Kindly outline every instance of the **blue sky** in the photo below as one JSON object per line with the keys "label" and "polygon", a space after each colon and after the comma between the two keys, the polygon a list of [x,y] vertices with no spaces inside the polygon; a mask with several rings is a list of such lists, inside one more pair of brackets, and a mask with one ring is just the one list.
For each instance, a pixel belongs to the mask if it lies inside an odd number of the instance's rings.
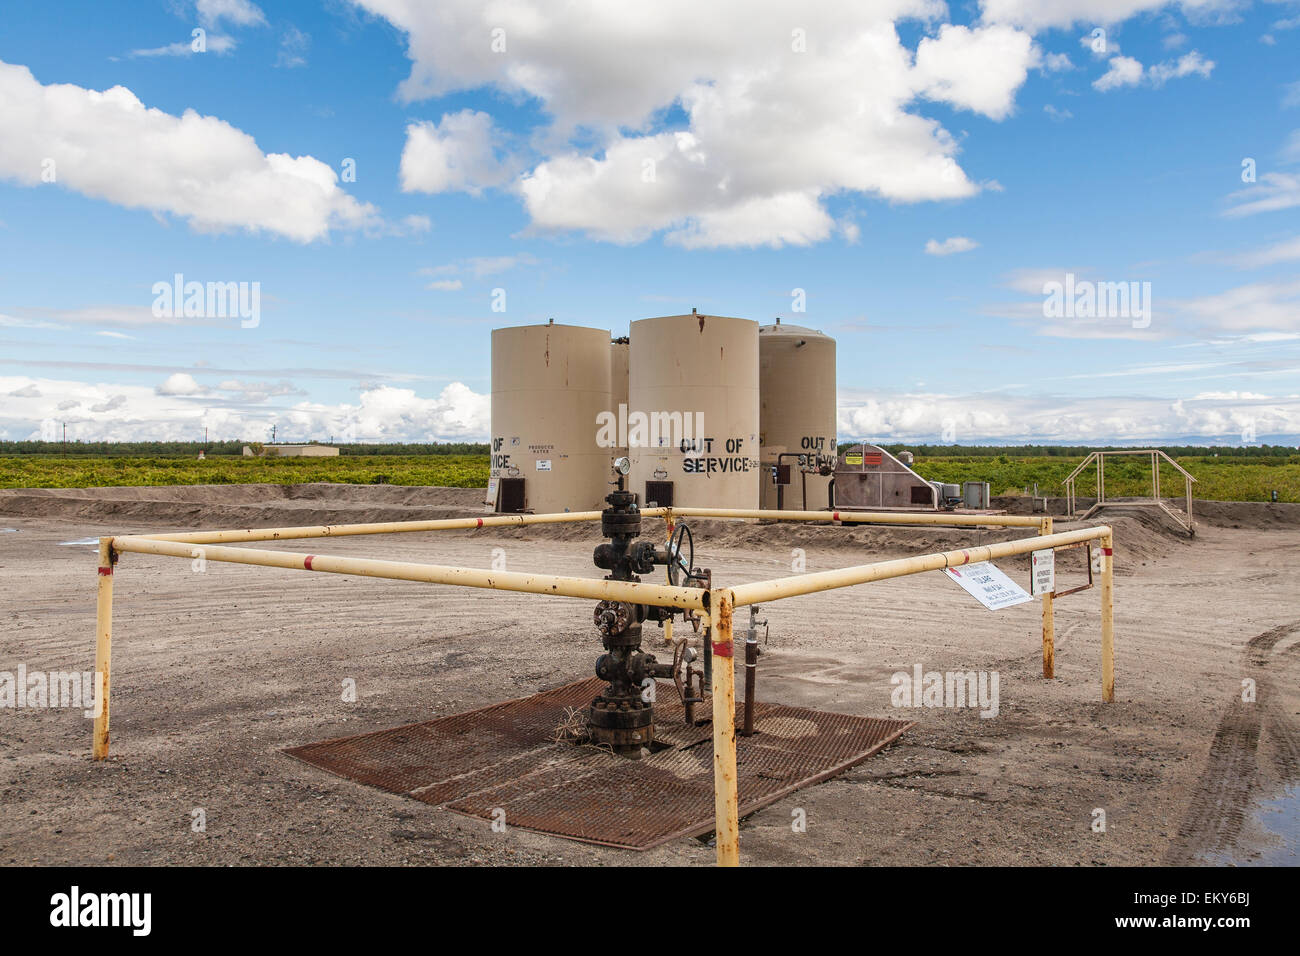
{"label": "blue sky", "polygon": [[[771,2],[627,5],[340,0],[254,4],[248,0],[46,3],[9,0],[0,27],[0,436],[113,439],[247,438],[391,440],[483,439],[488,431],[489,329],[548,320],[626,331],[632,319],[691,310],[812,325],[839,340],[840,437],[901,441],[1287,441],[1300,433],[1300,2],[1011,0],[793,4]],[[257,283],[257,319],[157,314],[155,285],[179,274],[193,283]],[[1125,284],[1130,308],[1048,315],[1046,284]]]}

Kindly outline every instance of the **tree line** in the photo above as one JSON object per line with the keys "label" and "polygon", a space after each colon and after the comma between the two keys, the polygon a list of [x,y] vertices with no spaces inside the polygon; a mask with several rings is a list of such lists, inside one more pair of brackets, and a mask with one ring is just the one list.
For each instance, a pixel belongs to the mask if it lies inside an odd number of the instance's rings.
{"label": "tree line", "polygon": [[[134,442],[79,441],[0,441],[0,456],[37,455],[69,455],[103,457],[166,457],[177,456],[196,457],[201,450],[208,456],[240,456],[245,445],[259,451],[262,443],[239,441],[183,442],[146,441]],[[448,442],[438,443],[337,444],[341,455],[355,456],[488,455],[488,443]]]}

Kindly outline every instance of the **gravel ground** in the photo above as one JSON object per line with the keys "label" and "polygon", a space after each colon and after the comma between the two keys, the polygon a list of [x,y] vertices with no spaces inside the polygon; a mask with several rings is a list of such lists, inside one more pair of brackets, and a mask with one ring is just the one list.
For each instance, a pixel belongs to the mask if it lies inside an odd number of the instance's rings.
{"label": "gravel ground", "polygon": [[[741,858],[748,863],[1129,865],[1295,859],[1296,848],[1261,828],[1255,809],[1300,776],[1300,597],[1287,568],[1300,554],[1300,506],[1208,506],[1206,521],[1190,543],[1146,513],[1099,515],[1116,530],[1116,701],[1100,704],[1098,590],[1080,592],[1057,603],[1057,680],[1041,679],[1038,603],[989,613],[937,572],[785,601],[765,607],[772,635],[759,673],[765,699],[835,711],[921,721],[894,746],[832,781],[792,794],[742,821]],[[681,840],[641,854],[590,846],[515,829],[494,834],[486,824],[334,777],[282,755],[284,747],[451,714],[586,677],[599,650],[587,602],[210,563],[201,574],[176,559],[124,555],[115,578],[113,753],[104,763],[89,760],[90,721],[71,708],[0,708],[0,862],[8,864],[704,864],[714,857],[706,840]],[[257,524],[300,523],[294,516],[370,520],[375,513],[434,517],[469,507],[479,492],[443,489],[390,501],[319,490],[275,501],[240,488],[203,490],[116,489],[96,506],[94,492],[66,493],[49,511],[33,493],[1,497],[0,538],[0,672],[93,669],[95,549],[79,540],[107,533],[226,524],[232,508],[254,508]],[[725,585],[789,574],[795,547],[815,570],[1009,537],[987,532],[820,528],[700,522],[696,557]],[[592,528],[476,532],[331,539],[311,551],[488,567],[500,548],[509,569],[591,576]],[[890,675],[918,664],[926,671],[979,670],[999,673],[1000,713],[987,720],[971,709],[898,710],[892,706]],[[1062,587],[1083,579],[1077,561],[1065,563]],[[791,830],[794,810],[806,811],[807,833]],[[1024,583],[1023,560],[999,564]],[[342,701],[342,684],[356,681],[357,702]],[[1242,702],[1243,680],[1258,688],[1255,703]],[[1096,810],[1105,810],[1106,832],[1095,832]]]}

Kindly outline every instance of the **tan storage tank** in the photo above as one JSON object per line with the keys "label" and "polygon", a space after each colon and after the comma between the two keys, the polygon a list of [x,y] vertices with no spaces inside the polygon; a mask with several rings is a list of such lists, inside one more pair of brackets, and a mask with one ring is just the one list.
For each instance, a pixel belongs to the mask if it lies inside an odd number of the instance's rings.
{"label": "tan storage tank", "polygon": [[758,324],[747,319],[690,314],[638,320],[631,324],[628,430],[630,468],[629,485],[643,507],[653,503],[681,507],[758,508],[759,341]]}
{"label": "tan storage tank", "polygon": [[504,328],[492,331],[491,477],[496,489],[491,503],[497,511],[547,513],[603,509],[603,497],[609,492],[611,449],[597,443],[600,416],[608,411],[610,395],[610,334],[607,330],[552,324]]}
{"label": "tan storage tank", "polygon": [[[763,467],[761,490],[763,509],[818,510],[829,508],[831,474],[821,475],[821,469],[832,473],[835,467],[837,423],[836,340],[820,332],[800,326],[781,324],[780,320],[760,328],[760,457]],[[772,479],[772,468],[777,468],[777,482]]]}
{"label": "tan storage tank", "polygon": [[[630,346],[628,337],[612,339],[610,347],[611,385],[609,408],[616,419],[620,414],[620,406],[626,407],[629,400],[629,366]],[[612,449],[611,459],[626,456],[628,450],[625,442]]]}

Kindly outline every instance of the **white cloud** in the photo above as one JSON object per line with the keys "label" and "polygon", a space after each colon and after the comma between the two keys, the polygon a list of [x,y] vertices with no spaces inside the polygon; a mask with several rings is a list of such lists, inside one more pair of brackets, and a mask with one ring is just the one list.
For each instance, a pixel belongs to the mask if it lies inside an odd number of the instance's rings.
{"label": "white cloud", "polygon": [[1261,249],[1256,250],[1234,257],[1232,261],[1245,268],[1256,268],[1291,261],[1300,261],[1300,235]]}
{"label": "white cloud", "polygon": [[[194,47],[194,40],[190,39],[152,48],[133,49],[129,55],[135,57],[189,56],[198,55]],[[212,34],[204,38],[204,53],[212,53],[223,55],[232,52],[237,46],[233,38],[224,35]]]}
{"label": "white cloud", "polygon": [[[26,324],[30,327],[57,329],[80,325],[106,325],[118,327],[139,327],[153,325],[178,325],[184,322],[183,318],[166,315],[155,315],[150,305],[108,305],[69,309],[38,307],[27,307],[13,310],[20,314],[17,318],[11,317],[13,324]],[[5,316],[0,316],[0,324],[4,324]]]}
{"label": "white cloud", "polygon": [[69,440],[197,440],[207,426],[212,439],[268,440],[273,422],[280,437],[385,441],[486,440],[490,423],[490,398],[455,381],[433,398],[420,397],[412,390],[384,386],[362,390],[357,402],[331,405],[302,401],[287,409],[264,406],[267,397],[297,392],[289,383],[264,383],[229,380],[212,389],[186,381],[177,395],[142,386],[0,376],[0,394],[7,398],[0,406],[0,436],[12,439],[39,439],[43,423],[67,422]]}
{"label": "white cloud", "polygon": [[1143,75],[1143,65],[1137,60],[1131,57],[1120,55],[1110,58],[1108,71],[1102,76],[1093,82],[1092,86],[1096,89],[1103,92],[1126,86],[1136,86],[1141,82]]}
{"label": "white cloud", "polygon": [[818,201],[819,197],[815,190],[752,197],[697,216],[665,237],[668,242],[688,249],[763,245],[778,248],[786,244],[806,245],[826,239],[834,229],[834,221]]}
{"label": "white cloud", "polygon": [[1269,400],[1270,396],[1264,394],[1242,391],[1212,391],[1199,393],[1193,397],[1192,401],[1245,401]]}
{"label": "white cloud", "polygon": [[90,406],[89,410],[93,413],[105,413],[114,412],[123,407],[127,404],[127,397],[122,394],[117,394],[112,396],[106,401],[99,403]]}
{"label": "white cloud", "polygon": [[1174,303],[1174,308],[1205,327],[1230,331],[1245,331],[1249,330],[1273,332],[1300,331],[1300,278],[1289,281],[1254,283],[1233,288],[1220,293]]}
{"label": "white cloud", "polygon": [[[1164,300],[1155,294],[1148,280],[1136,274],[1098,274],[1089,267],[1075,266],[1068,268],[1028,268],[1013,270],[1002,277],[1001,285],[1030,298],[1024,300],[993,303],[982,306],[985,314],[1009,319],[1039,336],[1073,339],[1125,339],[1150,341],[1172,337],[1177,331],[1166,310]],[[1096,298],[1092,301],[1106,303],[1105,307],[1083,309],[1087,314],[1061,315],[1048,309],[1049,293],[1054,287],[1057,296],[1069,288],[1076,303],[1085,290]]]}
{"label": "white cloud", "polygon": [[56,330],[65,328],[57,323],[42,319],[0,314],[0,327]]}
{"label": "white cloud", "polygon": [[972,29],[960,25],[944,24],[936,38],[925,37],[919,42],[915,59],[915,74],[925,96],[975,111],[996,120],[1003,119],[1012,112],[1015,94],[1024,83],[1028,69],[1039,61],[1030,34],[1005,26],[995,26]]}
{"label": "white cloud", "polygon": [[408,125],[400,165],[401,188],[406,192],[437,193],[457,190],[478,196],[484,188],[502,185],[511,177],[509,165],[498,155],[495,141],[498,135],[488,114],[468,109],[454,114],[445,114],[439,123],[424,121]]}
{"label": "white cloud", "polygon": [[1284,163],[1295,163],[1300,162],[1300,129],[1292,131],[1289,136],[1281,151],[1281,157]]}
{"label": "white cloud", "polygon": [[463,286],[462,280],[457,279],[452,279],[448,280],[436,280],[427,284],[426,288],[431,290],[440,291],[459,291]]}
{"label": "white cloud", "polygon": [[[196,440],[207,426],[213,440],[267,440],[274,422],[280,438],[362,441],[486,440],[490,422],[490,398],[454,381],[432,397],[422,397],[410,389],[387,387],[365,389],[355,403],[327,404],[303,401],[286,409],[260,406],[268,396],[296,392],[291,384],[224,380],[206,395],[168,395],[148,387],[0,376],[0,436],[13,439],[40,438],[42,423],[67,422],[70,440]],[[1030,402],[1019,387],[1014,395],[996,392],[977,394],[905,393],[840,389],[838,420],[841,440],[937,441],[948,423],[956,428],[958,441],[1016,440],[1094,442],[1199,436],[1209,438],[1237,435],[1250,423],[1259,435],[1300,433],[1300,395],[1270,396],[1247,390],[1200,391],[1189,397],[1144,398],[1091,393],[1086,397],[1037,396]],[[1137,377],[1157,375],[1162,369],[1129,370]],[[218,392],[232,393],[235,400],[223,399]]]}
{"label": "white cloud", "polygon": [[1260,175],[1258,182],[1231,194],[1228,198],[1230,205],[1223,214],[1228,217],[1234,218],[1300,206],[1300,175],[1277,172],[1268,172]]}
{"label": "white cloud", "polygon": [[510,271],[516,268],[537,266],[539,262],[536,257],[528,252],[511,255],[487,257],[474,257],[464,260],[465,267],[477,278],[482,278]]}
{"label": "white cloud", "polygon": [[259,7],[247,0],[196,0],[195,8],[201,24],[209,28],[218,26],[222,20],[238,26],[264,25],[266,21],[265,15]]}
{"label": "white cloud", "polygon": [[[1163,87],[1169,80],[1195,75],[1208,79],[1216,65],[1214,61],[1206,59],[1195,49],[1174,60],[1163,61],[1145,69],[1141,62],[1132,57],[1118,55],[1118,45],[1108,38],[1105,51],[1101,55],[1110,57],[1108,71],[1091,84],[1098,91],[1104,92],[1128,86],[1136,86],[1145,81],[1155,88]],[[1091,36],[1085,36],[1079,41],[1086,46],[1092,42]]]}
{"label": "white cloud", "polygon": [[[612,242],[637,242],[662,231],[669,242],[689,247],[809,244],[839,231],[824,203],[836,194],[859,193],[901,202],[965,198],[980,191],[957,164],[958,143],[939,123],[914,112],[924,99],[940,100],[997,120],[1012,112],[1016,93],[1041,56],[1028,34],[1005,25],[963,27],[937,23],[946,8],[936,0],[825,3],[801,10],[795,24],[780,0],[664,1],[647,9],[587,0],[557,6],[529,0],[494,6],[466,0],[429,4],[406,0],[353,0],[407,33],[411,72],[398,91],[408,101],[491,87],[522,102],[533,101],[551,123],[534,129],[526,171],[515,181],[489,118],[468,110],[412,127],[403,158],[403,187],[411,191],[476,190],[513,181],[537,232],[576,231]],[[916,19],[935,32],[919,41],[915,54],[901,43],[895,23]]]}
{"label": "white cloud", "polygon": [[275,65],[282,68],[292,68],[305,66],[307,62],[306,55],[311,43],[311,36],[291,25],[282,35]]}
{"label": "white cloud", "polygon": [[1010,395],[994,393],[968,394],[885,393],[868,397],[841,390],[838,415],[839,440],[939,442],[948,427],[955,431],[956,442],[970,444],[985,441],[1053,441],[1085,444],[1189,438],[1233,440],[1249,425],[1259,436],[1300,434],[1300,397],[1270,398],[1249,393],[1204,393],[1191,398],[1112,396],[1067,397]]}
{"label": "white cloud", "polygon": [[429,216],[414,214],[404,217],[401,221],[400,226],[401,234],[406,235],[414,235],[424,233],[431,231],[433,224]]}
{"label": "white cloud", "polygon": [[1045,293],[1044,286],[1049,283],[1062,281],[1067,274],[1073,274],[1078,277],[1091,279],[1090,270],[1078,267],[1064,268],[1027,268],[1014,270],[1003,276],[1001,286],[1027,295],[1039,297],[1039,306]]}
{"label": "white cloud", "polygon": [[[468,274],[477,280],[510,271],[517,268],[538,266],[541,262],[529,252],[522,252],[517,254],[485,257],[471,257],[435,267],[425,267],[418,270],[421,275],[436,276]],[[454,288],[460,288],[459,283]],[[430,288],[437,287],[431,284]]]}
{"label": "white cloud", "polygon": [[326,238],[332,228],[372,228],[379,218],[373,206],[361,203],[340,189],[335,170],[313,157],[261,152],[251,136],[221,120],[188,110],[179,117],[145,106],[129,89],[119,86],[100,92],[68,84],[41,85],[25,67],[0,62],[0,175],[24,185],[43,185],[42,174],[52,160],[57,186],[125,207],[180,216],[199,232],[218,232],[236,229],[277,234],[303,243]]}
{"label": "white cloud", "polygon": [[1068,55],[1063,53],[1050,53],[1043,56],[1042,67],[1046,72],[1061,72],[1074,69],[1074,66]]}
{"label": "white cloud", "polygon": [[1195,75],[1208,78],[1215,66],[1214,61],[1207,60],[1196,51],[1192,50],[1175,61],[1169,61],[1153,65],[1148,71],[1149,80],[1158,88],[1171,79]]}
{"label": "white cloud", "polygon": [[1180,8],[1185,15],[1198,22],[1221,20],[1230,16],[1239,5],[1239,0],[1182,0],[1176,3],[1169,0],[980,0],[982,19],[990,23],[1010,23],[1036,32],[1051,27],[1065,28],[1075,24],[1116,24],[1135,15],[1173,6]]}
{"label": "white cloud", "polygon": [[208,390],[197,382],[193,376],[187,373],[174,373],[165,380],[157,389],[158,395],[177,396],[189,396],[206,394]]}
{"label": "white cloud", "polygon": [[294,430],[311,435],[354,435],[357,441],[485,440],[490,426],[490,396],[476,393],[462,383],[452,382],[434,398],[422,398],[412,390],[385,386],[362,392],[358,405],[323,406],[304,402],[293,407],[286,416]]}
{"label": "white cloud", "polygon": [[966,237],[958,236],[945,239],[941,242],[934,239],[928,240],[925,245],[925,253],[934,256],[944,256],[972,250],[978,247],[978,243]]}

